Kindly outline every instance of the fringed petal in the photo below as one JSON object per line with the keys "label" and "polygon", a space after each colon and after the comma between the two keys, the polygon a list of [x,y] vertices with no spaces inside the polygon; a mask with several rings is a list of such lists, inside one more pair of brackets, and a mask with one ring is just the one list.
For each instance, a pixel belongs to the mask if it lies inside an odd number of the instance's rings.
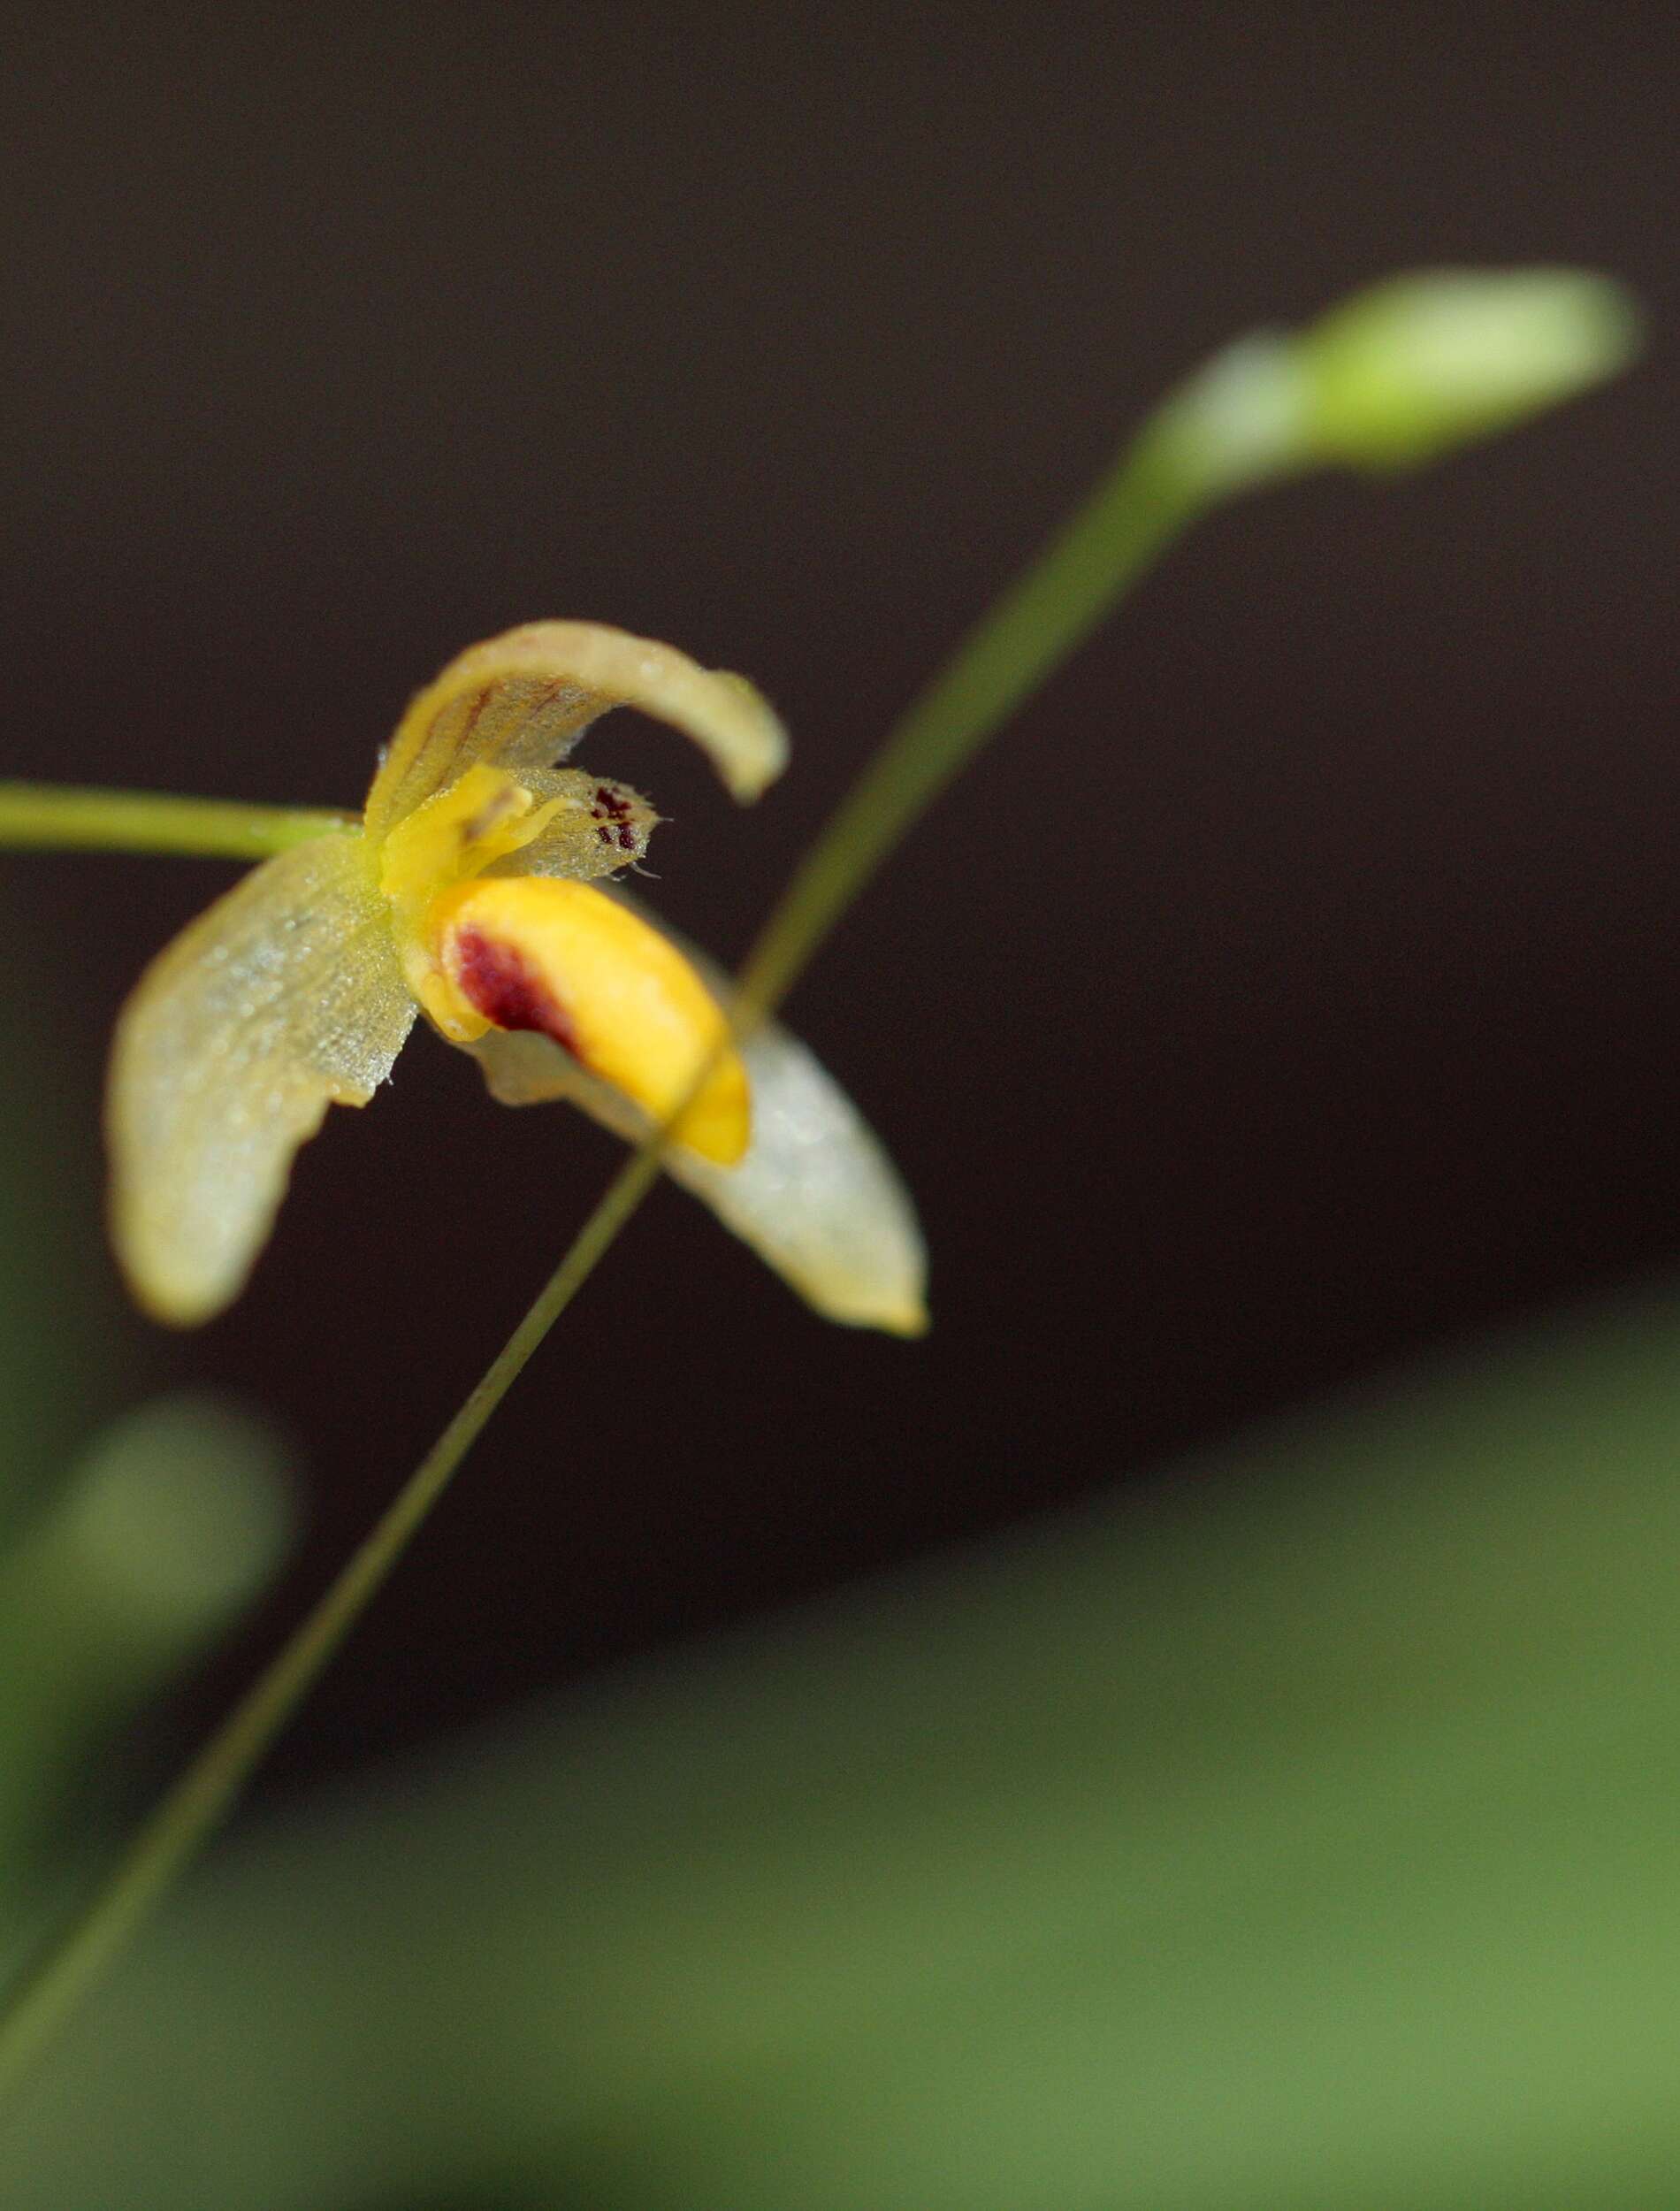
{"label": "fringed petal", "polygon": [[786,737],[773,710],[744,677],[703,669],[674,648],[597,624],[553,621],[531,624],[469,648],[413,700],[396,731],[370,791],[366,818],[369,831],[376,839],[478,761],[519,772],[554,767],[566,757],[589,723],[611,707],[628,704],[680,730],[700,745],[737,799],[754,799],[786,763]]}
{"label": "fringed petal", "polygon": [[485,870],[492,876],[542,876],[582,881],[598,881],[641,861],[661,817],[648,801],[626,784],[563,768],[557,770],[524,770],[521,781],[540,802],[559,801],[536,838]]}
{"label": "fringed petal", "polygon": [[265,861],[193,923],[148,968],[118,1022],[108,1092],[112,1231],[118,1257],[138,1301],[157,1319],[183,1327],[210,1319],[236,1297],[268,1236],[297,1147],[318,1129],[329,1103],[364,1106],[387,1075],[415,1017],[366,844],[360,835],[325,837]]}

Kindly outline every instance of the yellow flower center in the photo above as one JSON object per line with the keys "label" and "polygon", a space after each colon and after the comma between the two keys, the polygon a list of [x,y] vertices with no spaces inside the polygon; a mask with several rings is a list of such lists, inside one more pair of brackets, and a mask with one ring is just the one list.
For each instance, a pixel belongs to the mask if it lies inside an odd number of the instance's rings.
{"label": "yellow flower center", "polygon": [[393,905],[398,948],[410,988],[439,1030],[455,1044],[474,1044],[492,1029],[540,1032],[662,1122],[700,1085],[673,1133],[688,1147],[719,1164],[733,1164],[745,1151],[752,1125],[748,1080],[716,1003],[683,955],[624,906],[584,883],[537,876],[485,878],[485,870],[534,841],[565,800],[539,803],[510,773],[479,763],[392,829],[380,846],[381,885]]}

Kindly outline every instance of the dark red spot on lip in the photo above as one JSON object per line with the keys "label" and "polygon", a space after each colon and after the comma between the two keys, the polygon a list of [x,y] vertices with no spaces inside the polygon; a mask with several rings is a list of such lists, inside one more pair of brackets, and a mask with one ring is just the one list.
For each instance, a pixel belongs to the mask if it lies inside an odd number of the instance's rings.
{"label": "dark red spot on lip", "polygon": [[503,1030],[542,1033],[577,1056],[576,1029],[539,972],[515,948],[473,930],[462,930],[453,939],[450,964],[454,980],[470,1004],[492,1024]]}
{"label": "dark red spot on lip", "polygon": [[633,826],[627,822],[618,829],[618,845],[627,852],[633,853],[637,851],[638,840]]}
{"label": "dark red spot on lip", "polygon": [[594,795],[596,807],[615,821],[628,820],[631,808],[627,798],[606,786],[597,786]]}

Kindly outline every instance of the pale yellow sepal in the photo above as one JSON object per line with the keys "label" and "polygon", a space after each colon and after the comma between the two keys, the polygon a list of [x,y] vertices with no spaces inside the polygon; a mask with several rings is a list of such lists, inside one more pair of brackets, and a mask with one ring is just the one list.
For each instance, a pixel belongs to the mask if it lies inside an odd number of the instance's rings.
{"label": "pale yellow sepal", "polygon": [[108,1096],[108,1129],[112,1164],[111,1221],[116,1251],[137,1301],[157,1320],[185,1327],[210,1318],[238,1294],[271,1228],[297,1147],[317,1130],[329,1104],[365,1105],[388,1073],[416,1016],[369,851],[360,835],[325,837],[264,862],[193,922],[149,968],[124,1009],[116,1031]]}
{"label": "pale yellow sepal", "polygon": [[542,1033],[660,1122],[670,1119],[706,1070],[672,1134],[680,1144],[726,1167],[743,1156],[751,1134],[752,1106],[747,1079],[720,1008],[686,958],[626,907],[584,884],[542,877],[468,880],[441,892],[428,908],[424,933],[436,971],[424,994],[427,1011],[452,1042],[473,1044],[491,1028]]}
{"label": "pale yellow sepal", "polygon": [[595,624],[554,621],[530,624],[468,649],[414,699],[400,723],[369,792],[367,830],[377,838],[478,762],[514,771],[551,768],[565,758],[590,723],[614,706],[629,705],[670,724],[700,745],[737,799],[753,799],[785,766],[788,744],[781,723],[761,696],[741,677],[706,669],[668,646]]}

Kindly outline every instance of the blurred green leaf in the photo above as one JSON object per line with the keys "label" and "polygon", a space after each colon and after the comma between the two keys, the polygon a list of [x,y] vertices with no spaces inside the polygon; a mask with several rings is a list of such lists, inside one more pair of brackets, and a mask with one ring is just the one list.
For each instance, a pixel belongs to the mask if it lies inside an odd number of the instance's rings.
{"label": "blurred green leaf", "polygon": [[[72,1059],[75,1040],[60,1038],[9,995],[0,994],[0,1060],[9,1073],[0,1090],[0,1524],[60,1471],[109,1396],[112,1335],[123,1324],[104,1255],[97,1179],[90,1152],[98,1135],[93,1116],[77,1112]],[[41,978],[44,971],[29,944],[27,916],[5,914],[20,970]]]}
{"label": "blurred green leaf", "polygon": [[8,2208],[347,2206],[481,2183],[486,2203],[580,2201],[624,2211],[1282,2211],[1648,2206],[1665,2200],[1680,2148],[1680,1299],[1587,1317],[1255,1436],[1187,1469],[1154,1505],[1116,1504],[627,1676],[556,1714],[390,1772],[228,1850],[63,2048],[0,2163]]}
{"label": "blurred green leaf", "polygon": [[[50,1501],[0,1557],[0,1955],[31,1892],[44,1886],[40,1852],[62,1838],[66,1799],[90,1753],[107,1751],[119,1727],[155,1699],[267,1581],[288,1548],[293,1522],[287,1450],[264,1421],[211,1398],[187,1394],[147,1404],[100,1434]],[[94,1838],[85,1835],[72,1855],[85,1863]]]}

